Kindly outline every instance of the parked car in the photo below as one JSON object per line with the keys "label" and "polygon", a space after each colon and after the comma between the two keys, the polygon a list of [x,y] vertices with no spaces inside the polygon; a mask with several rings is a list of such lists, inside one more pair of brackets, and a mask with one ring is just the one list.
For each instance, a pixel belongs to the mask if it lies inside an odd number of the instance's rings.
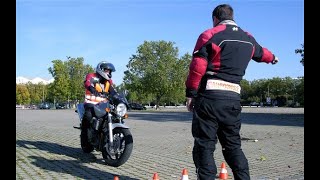
{"label": "parked car", "polygon": [[255,107],[259,107],[260,105],[260,103],[256,102],[251,102],[250,105],[250,107],[255,106]]}
{"label": "parked car", "polygon": [[39,105],[39,109],[50,109],[50,107],[49,103],[42,103]]}
{"label": "parked car", "polygon": [[37,109],[38,107],[37,106],[33,104],[33,105],[26,106],[28,107],[26,108],[33,109]]}
{"label": "parked car", "polygon": [[67,108],[66,104],[62,103],[57,103],[56,105],[56,109],[66,109]]}
{"label": "parked car", "polygon": [[146,107],[138,103],[131,103],[130,105],[130,109],[135,110],[146,110]]}

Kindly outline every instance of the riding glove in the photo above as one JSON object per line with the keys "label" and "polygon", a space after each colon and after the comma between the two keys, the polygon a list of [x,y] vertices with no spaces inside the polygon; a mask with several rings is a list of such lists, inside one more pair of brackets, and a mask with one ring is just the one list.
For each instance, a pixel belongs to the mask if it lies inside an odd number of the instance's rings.
{"label": "riding glove", "polygon": [[100,94],[94,87],[90,86],[89,86],[88,90],[95,96],[100,96]]}

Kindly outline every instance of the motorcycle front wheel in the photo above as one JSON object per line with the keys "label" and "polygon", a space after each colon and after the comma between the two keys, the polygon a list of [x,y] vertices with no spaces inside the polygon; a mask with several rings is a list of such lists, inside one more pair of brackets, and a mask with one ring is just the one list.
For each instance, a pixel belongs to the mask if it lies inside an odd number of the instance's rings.
{"label": "motorcycle front wheel", "polygon": [[81,130],[80,139],[81,147],[83,151],[83,152],[87,153],[91,153],[94,149],[94,148],[90,143],[88,140],[88,131],[87,129],[83,129]]}
{"label": "motorcycle front wheel", "polygon": [[133,147],[133,138],[131,133],[129,129],[120,128],[116,128],[114,129],[113,130],[113,145],[110,145],[108,135],[106,135],[105,141],[105,145],[102,150],[102,155],[104,159],[106,164],[111,166],[113,167],[117,167],[123,165],[129,158],[131,154]]}

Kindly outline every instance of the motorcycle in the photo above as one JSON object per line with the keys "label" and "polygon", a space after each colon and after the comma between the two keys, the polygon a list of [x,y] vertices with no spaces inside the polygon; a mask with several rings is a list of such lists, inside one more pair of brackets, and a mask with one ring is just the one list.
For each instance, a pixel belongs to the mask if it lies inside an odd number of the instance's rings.
{"label": "motorcycle", "polygon": [[113,167],[117,167],[123,165],[129,158],[131,154],[133,147],[133,138],[129,127],[125,124],[124,119],[128,118],[127,110],[129,106],[126,97],[125,97],[127,93],[125,91],[116,95],[118,97],[106,97],[107,100],[100,102],[92,106],[94,110],[93,117],[90,123],[90,127],[88,128],[86,133],[81,127],[84,113],[84,103],[77,104],[76,113],[78,113],[80,123],[80,127],[73,127],[81,130],[80,137],[81,147],[84,153],[90,153],[94,150],[102,152],[103,159],[104,159],[106,164]]}

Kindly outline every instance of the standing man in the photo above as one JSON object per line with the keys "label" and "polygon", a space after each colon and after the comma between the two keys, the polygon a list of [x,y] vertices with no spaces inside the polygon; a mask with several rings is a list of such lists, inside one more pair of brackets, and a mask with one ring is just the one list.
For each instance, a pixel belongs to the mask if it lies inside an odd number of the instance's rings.
{"label": "standing man", "polygon": [[259,45],[251,34],[243,30],[235,23],[233,15],[233,8],[227,4],[223,4],[218,6],[212,11],[213,28],[207,30],[200,34],[196,43],[189,69],[189,73],[186,82],[187,110],[193,112],[192,130],[192,134],[194,138],[193,159],[196,168],[198,180],[212,180],[216,179],[217,169],[213,155],[218,138],[221,145],[224,158],[232,170],[235,180],[249,180],[250,178],[248,162],[241,148],[241,143],[240,132],[241,124],[240,115],[241,111],[240,96],[240,82],[245,74],[245,71],[251,59],[257,62],[276,64],[279,60],[269,50]]}

